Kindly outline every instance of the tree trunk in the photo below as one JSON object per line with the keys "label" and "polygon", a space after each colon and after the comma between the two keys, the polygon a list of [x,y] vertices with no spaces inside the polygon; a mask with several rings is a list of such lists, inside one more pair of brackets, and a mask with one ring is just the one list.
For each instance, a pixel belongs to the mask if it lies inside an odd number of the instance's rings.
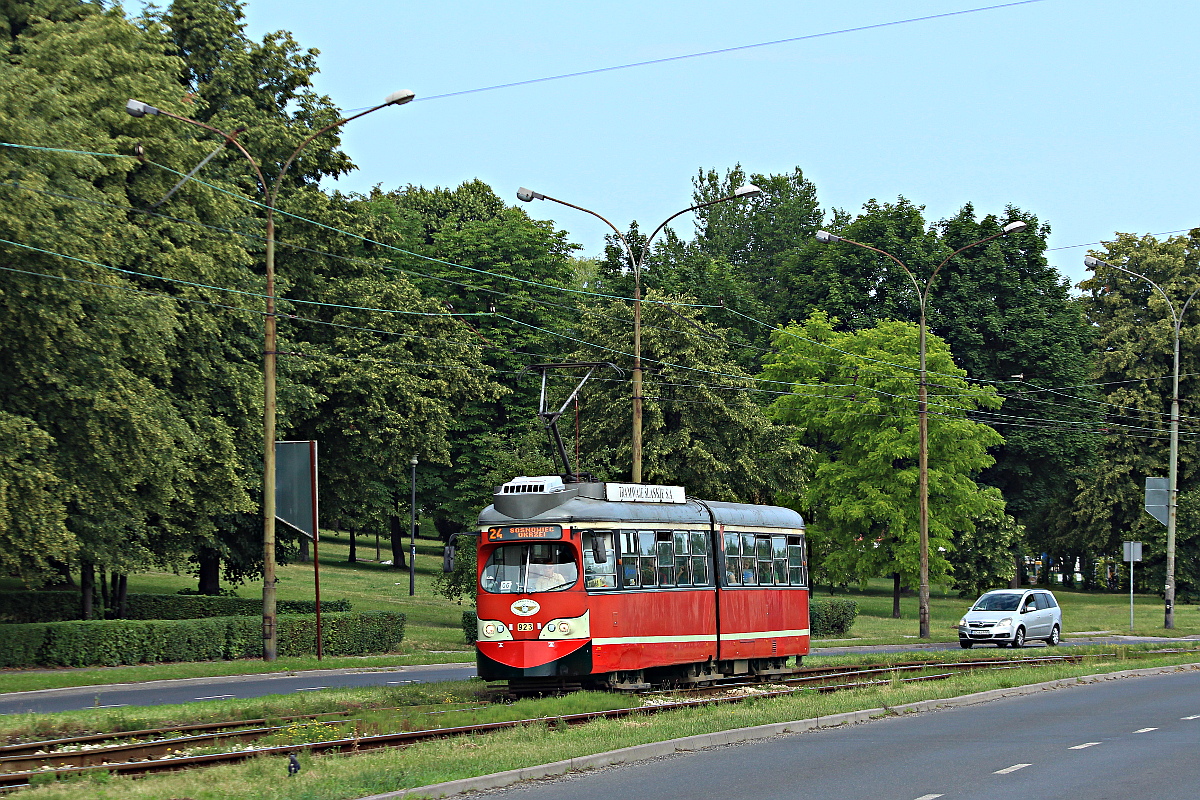
{"label": "tree trunk", "polygon": [[299,533],[299,546],[298,561],[302,563],[308,563],[310,560],[310,541],[308,536],[302,533]]}
{"label": "tree trunk", "polygon": [[110,600],[110,592],[107,573],[102,567],[98,572],[98,583],[100,591],[101,607],[101,618],[109,618],[109,611],[112,607]]}
{"label": "tree trunk", "polygon": [[81,613],[81,619],[87,620],[92,618],[93,608],[93,597],[95,577],[95,571],[94,564],[89,561],[81,561],[80,571]]}
{"label": "tree trunk", "polygon": [[1014,589],[1020,589],[1023,583],[1024,558],[1020,552],[1013,555],[1014,563],[1014,572],[1013,576],[1010,580],[1009,588]]}
{"label": "tree trunk", "polygon": [[900,605],[901,591],[901,576],[899,572],[893,572],[893,603],[892,618],[897,619],[901,619],[901,609]]}
{"label": "tree trunk", "polygon": [[399,516],[398,508],[401,504],[398,490],[394,496],[395,504],[389,519],[393,569],[407,569],[407,564],[405,556],[405,533],[408,526],[407,521]]}
{"label": "tree trunk", "polygon": [[203,547],[197,551],[198,571],[198,592],[202,595],[215,596],[220,594],[220,553],[213,548]]}
{"label": "tree trunk", "polygon": [[117,618],[124,619],[127,612],[127,574],[121,574],[118,579],[116,593],[115,591],[116,615]]}
{"label": "tree trunk", "polygon": [[355,529],[352,525],[349,529],[349,550],[348,563],[356,563],[357,559],[356,552],[356,540]]}

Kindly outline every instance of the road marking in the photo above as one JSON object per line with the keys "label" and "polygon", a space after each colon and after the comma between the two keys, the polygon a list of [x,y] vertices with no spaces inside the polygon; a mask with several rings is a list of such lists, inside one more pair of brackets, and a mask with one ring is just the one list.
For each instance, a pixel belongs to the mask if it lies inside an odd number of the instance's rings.
{"label": "road marking", "polygon": [[1181,718],[1181,720],[1191,720],[1200,719],[1200,714],[1196,715],[1194,715]]}
{"label": "road marking", "polygon": [[1090,742],[1082,744],[1073,746],[1068,749],[1080,750],[1083,749],[1100,744],[1100,742]]}
{"label": "road marking", "polygon": [[1009,774],[1026,767],[1031,766],[1031,764],[1024,763],[1020,763],[994,772],[993,774],[1002,775]]}
{"label": "road marking", "polygon": [[232,698],[236,696],[229,694],[224,694],[226,695],[221,695],[201,697],[194,698],[194,700],[199,701],[208,700],[223,699]]}
{"label": "road marking", "polygon": [[330,687],[324,686],[319,686],[317,687],[312,687],[298,688],[294,691],[311,691],[322,690]]}
{"label": "road marking", "polygon": [[1149,727],[1134,731],[1135,735],[1136,734],[1144,733],[1154,731],[1159,729],[1154,727]]}
{"label": "road marking", "polygon": [[415,682],[412,680],[403,680],[401,681],[389,681],[384,685],[397,685],[410,684]]}
{"label": "road marking", "polygon": [[128,704],[113,704],[111,705],[101,705],[93,706],[96,708],[113,708],[124,707]]}
{"label": "road marking", "polygon": [[929,794],[916,798],[916,800],[934,800],[943,796],[942,794]]}

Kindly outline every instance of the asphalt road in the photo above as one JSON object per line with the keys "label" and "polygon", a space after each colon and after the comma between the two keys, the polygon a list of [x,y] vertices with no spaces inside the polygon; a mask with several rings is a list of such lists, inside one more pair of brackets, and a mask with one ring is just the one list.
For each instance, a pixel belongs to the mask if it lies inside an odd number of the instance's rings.
{"label": "asphalt road", "polygon": [[[897,717],[697,751],[530,782],[486,793],[490,800],[560,800],[564,797],[652,797],[656,800],[693,800],[700,796],[728,800],[859,800],[993,800],[998,797],[1041,798],[1085,797],[1091,800],[1194,800],[1200,793],[1200,674],[1189,672],[1100,682],[963,707]],[[460,796],[467,800],[483,797],[483,793]]]}
{"label": "asphalt road", "polygon": [[4,694],[0,694],[0,713],[50,713],[94,707],[147,706],[193,702],[202,700],[257,697],[274,694],[284,694],[339,687],[397,685],[467,679],[476,676],[475,664],[447,664],[403,667],[383,671],[339,670],[322,670],[288,673],[174,680],[68,688]]}

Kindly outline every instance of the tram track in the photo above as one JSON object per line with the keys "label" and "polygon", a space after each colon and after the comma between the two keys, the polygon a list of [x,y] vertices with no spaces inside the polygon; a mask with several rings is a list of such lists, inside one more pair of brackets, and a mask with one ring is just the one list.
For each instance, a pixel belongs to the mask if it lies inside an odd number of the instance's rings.
{"label": "tram track", "polygon": [[[882,666],[802,668],[801,672],[757,682],[743,681],[703,687],[670,689],[639,693],[640,706],[567,715],[339,738],[316,742],[257,747],[247,745],[285,729],[287,725],[268,725],[264,719],[104,734],[0,746],[0,791],[10,791],[27,786],[38,776],[68,777],[104,771],[128,776],[238,762],[255,757],[306,751],[312,753],[351,753],[408,746],[428,739],[482,734],[531,725],[577,725],[600,719],[612,719],[793,694],[798,691],[830,692],[890,684],[943,680],[967,670],[1036,667],[1079,662],[1089,656],[994,658],[963,661],[914,661]],[[353,722],[348,711],[269,720],[337,725]],[[188,756],[186,748],[235,741],[245,749]],[[165,733],[183,734],[177,736],[104,745],[104,741],[150,737]]]}

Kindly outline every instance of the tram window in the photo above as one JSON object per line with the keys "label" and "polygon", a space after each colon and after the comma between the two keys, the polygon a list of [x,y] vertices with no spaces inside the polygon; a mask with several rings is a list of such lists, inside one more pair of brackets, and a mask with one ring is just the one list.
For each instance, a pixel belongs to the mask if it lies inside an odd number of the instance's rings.
{"label": "tram window", "polygon": [[692,585],[701,586],[712,585],[708,573],[708,559],[704,556],[697,556],[693,555],[691,558],[692,572]]}
{"label": "tram window", "polygon": [[755,552],[759,581],[760,585],[773,585],[772,552],[772,544],[770,536],[757,536],[755,544]]}
{"label": "tram window", "polygon": [[755,567],[755,560],[752,556],[740,558],[741,568],[741,582],[745,585],[753,585],[757,584],[757,575]]}
{"label": "tram window", "polygon": [[724,537],[726,574],[725,579],[725,585],[741,585],[740,549],[740,536],[736,533],[726,533]]}
{"label": "tram window", "polygon": [[[583,557],[585,572],[585,586],[590,589],[614,588],[616,584],[616,552],[612,532],[604,531],[585,531],[583,535]],[[597,563],[594,558],[596,549],[604,553],[604,561]]]}
{"label": "tram window", "polygon": [[771,552],[773,564],[774,582],[777,585],[788,585],[789,581],[786,539],[786,537],[781,535],[772,536],[771,543],[772,545]]}
{"label": "tram window", "polygon": [[798,536],[789,536],[787,542],[789,584],[802,586],[807,585],[807,573],[804,555],[803,539]]}
{"label": "tram window", "polygon": [[498,546],[490,555],[480,575],[480,587],[489,593],[522,593],[552,591],[562,591],[574,585],[578,578],[578,567],[570,547],[563,544],[513,544]]}
{"label": "tram window", "polygon": [[674,565],[674,559],[673,536],[668,532],[658,534],[659,539],[657,543],[658,569],[658,585],[663,586],[674,586],[676,583]]}
{"label": "tram window", "polygon": [[710,551],[708,533],[701,531],[694,531],[690,533],[691,544],[690,551],[693,555],[707,555]]}

